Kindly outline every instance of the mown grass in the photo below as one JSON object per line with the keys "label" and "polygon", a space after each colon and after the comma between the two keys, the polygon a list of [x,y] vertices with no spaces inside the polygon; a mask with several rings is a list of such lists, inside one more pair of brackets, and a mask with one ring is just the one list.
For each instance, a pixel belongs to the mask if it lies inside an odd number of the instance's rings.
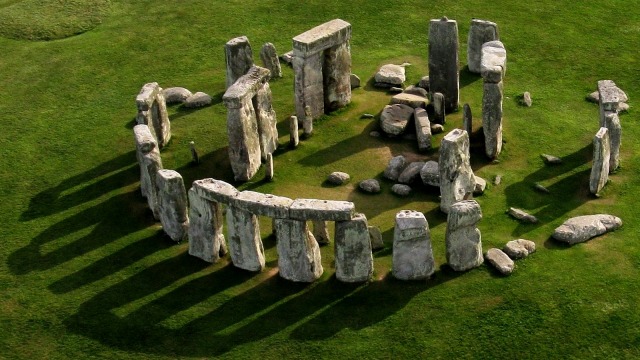
{"label": "mown grass", "polygon": [[[634,222],[640,182],[635,174],[640,167],[636,102],[640,95],[640,66],[636,51],[640,10],[631,2],[582,3],[563,1],[528,3],[507,0],[493,7],[476,1],[386,2],[363,1],[264,1],[249,5],[244,1],[167,3],[110,1],[109,15],[94,30],[58,41],[32,42],[1,38],[0,81],[5,89],[0,100],[0,185],[2,226],[0,230],[0,356],[8,358],[173,358],[177,357],[358,358],[636,358],[640,356],[639,303],[640,226]],[[488,180],[501,173],[504,181],[478,198],[485,216],[480,225],[485,250],[519,237],[536,241],[538,252],[521,262],[512,276],[504,279],[485,266],[460,275],[442,265],[430,281],[413,283],[395,281],[389,273],[394,213],[407,208],[424,212],[430,225],[437,264],[445,264],[444,234],[446,217],[438,212],[437,193],[421,187],[408,199],[391,195],[391,183],[384,181],[381,195],[365,195],[355,190],[358,180],[380,176],[390,156],[415,153],[412,141],[376,139],[367,135],[377,124],[359,117],[364,112],[377,114],[388,101],[390,95],[368,87],[355,90],[351,106],[315,125],[316,134],[295,150],[288,149],[287,116],[293,112],[293,72],[285,67],[284,78],[271,82],[282,145],[275,158],[276,179],[269,184],[256,179],[239,187],[288,196],[351,200],[383,233],[387,248],[375,253],[375,279],[357,287],[335,281],[332,246],[322,248],[324,276],[312,285],[291,284],[277,277],[277,256],[268,218],[261,221],[268,267],[261,275],[235,270],[226,259],[212,266],[186,255],[186,244],[174,245],[163,235],[140,197],[131,130],[135,113],[134,98],[143,83],[157,80],[163,87],[180,86],[214,95],[214,105],[196,112],[170,107],[174,138],[162,154],[165,167],[180,170],[187,183],[207,176],[231,181],[226,148],[225,107],[220,101],[224,86],[223,44],[232,37],[247,34],[256,51],[263,42],[273,42],[281,53],[290,48],[292,36],[337,16],[353,24],[353,71],[366,82],[383,63],[409,61],[408,84],[427,74],[427,20],[445,15],[458,20],[461,44],[461,101],[470,103],[476,120],[480,118],[482,81],[464,71],[466,37],[472,16],[496,21],[509,54],[505,93],[505,145],[500,164],[490,164],[483,156],[475,133],[472,157],[475,172]],[[583,101],[598,79],[613,78],[630,95],[631,112],[623,117],[622,169],[612,177],[601,199],[588,196],[587,186],[591,156],[591,140],[597,129],[597,106]],[[567,248],[548,240],[553,229],[571,215],[608,212],[624,219],[624,228],[589,243]],[[503,213],[509,205],[524,208],[542,219],[539,225],[521,225]],[[351,173],[352,183],[342,187],[323,187],[325,176],[336,169]],[[545,168],[538,154],[549,153],[564,158],[564,165]],[[194,140],[204,163],[191,166],[188,142]],[[526,90],[532,93],[534,107],[519,107],[515,98]],[[460,114],[449,115],[446,130],[461,126]],[[552,194],[542,195],[531,189],[535,182],[548,186]],[[435,138],[433,151],[422,157],[435,158],[443,133]],[[0,1],[0,12],[10,8],[12,1]]]}

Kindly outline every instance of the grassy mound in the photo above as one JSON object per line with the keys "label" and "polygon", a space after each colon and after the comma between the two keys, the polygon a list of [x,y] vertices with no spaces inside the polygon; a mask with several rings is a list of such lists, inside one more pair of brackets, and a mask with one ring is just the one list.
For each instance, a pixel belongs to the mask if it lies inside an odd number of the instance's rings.
{"label": "grassy mound", "polygon": [[91,30],[101,23],[103,18],[108,12],[110,0],[27,0],[16,2],[10,2],[0,9],[0,35],[8,38],[24,40],[49,40],[60,39],[72,36]]}

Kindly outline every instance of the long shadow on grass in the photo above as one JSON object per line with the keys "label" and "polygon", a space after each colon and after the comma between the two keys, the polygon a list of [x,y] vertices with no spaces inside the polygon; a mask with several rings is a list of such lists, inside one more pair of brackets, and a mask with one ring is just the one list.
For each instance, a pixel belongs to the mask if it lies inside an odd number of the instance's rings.
{"label": "long shadow on grass", "polygon": [[[545,224],[553,221],[590,200],[589,183],[590,169],[578,170],[592,159],[592,146],[590,144],[563,158],[563,164],[555,166],[544,166],[526,177],[522,181],[506,186],[505,193],[508,206],[524,209],[540,209],[532,214],[538,218],[539,222],[535,224],[519,224],[514,230],[512,235],[517,236],[521,235]],[[550,194],[541,193],[534,190],[534,184],[539,183],[543,184],[570,172],[570,174],[546,187]]]}

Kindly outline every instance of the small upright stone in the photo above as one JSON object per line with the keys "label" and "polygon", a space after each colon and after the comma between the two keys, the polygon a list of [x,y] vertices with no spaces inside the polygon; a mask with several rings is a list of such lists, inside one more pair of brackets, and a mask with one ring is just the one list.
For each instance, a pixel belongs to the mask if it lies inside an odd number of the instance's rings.
{"label": "small upright stone", "polygon": [[271,43],[265,43],[261,49],[260,56],[265,68],[269,69],[271,78],[281,78],[282,74],[281,67],[275,46]]}
{"label": "small upright stone", "polygon": [[266,162],[265,167],[265,179],[268,181],[272,181],[274,177],[274,170],[273,155],[270,153],[268,153]]}
{"label": "small upright stone", "polygon": [[445,96],[440,93],[433,93],[433,100],[434,118],[433,122],[436,124],[446,124],[445,113]]}
{"label": "small upright stone", "polygon": [[195,165],[199,164],[199,158],[198,153],[195,147],[195,143],[194,141],[190,141],[189,146],[190,144],[190,150],[192,158],[192,163],[197,164]]}
{"label": "small upright stone", "polygon": [[483,85],[482,116],[482,126],[485,139],[485,154],[491,159],[496,159],[501,152],[502,146],[502,120],[503,86],[503,82],[491,83],[485,81]]}
{"label": "small upright stone", "polygon": [[484,20],[477,19],[473,19],[472,18],[468,36],[468,43],[467,58],[468,68],[470,72],[479,74],[481,70],[482,45],[487,42],[497,40],[499,40],[498,28],[496,23]]}
{"label": "small upright stone", "polygon": [[430,87],[430,83],[429,76],[425,76],[423,77],[422,77],[418,84],[418,88],[419,87],[426,90],[427,91],[429,91]]}
{"label": "small upright stone", "polygon": [[396,214],[394,232],[393,248],[392,271],[395,278],[402,280],[420,280],[429,278],[435,272],[435,262],[432,251],[431,241],[429,227],[426,219],[422,213],[415,211],[407,210],[403,210]]}
{"label": "small upright stone", "polygon": [[532,100],[531,96],[529,92],[525,92],[523,95],[522,101],[524,106],[529,107],[533,106],[532,105]]}
{"label": "small upright stone", "polygon": [[558,157],[552,155],[546,154],[541,154],[541,158],[542,158],[545,164],[550,165],[557,165],[562,164],[562,159]]}
{"label": "small upright stone", "polygon": [[463,113],[462,117],[463,117],[462,129],[466,131],[470,135],[472,132],[472,114],[471,109],[468,103],[465,103],[463,107]]}
{"label": "small upright stone", "polygon": [[513,272],[515,265],[513,261],[501,250],[496,248],[490,248],[485,255],[485,259],[490,263],[503,275],[509,275]]}
{"label": "small upright stone", "polygon": [[308,105],[305,108],[305,117],[303,120],[303,132],[304,138],[307,138],[311,136],[313,132],[313,118],[311,114],[311,109]]}
{"label": "small upright stone", "polygon": [[482,195],[484,192],[486,188],[486,180],[478,176],[474,175],[475,185],[473,193],[473,195]]}
{"label": "small upright stone", "polygon": [[361,81],[359,77],[355,74],[351,74],[350,77],[350,83],[351,89],[358,88],[361,86]]}
{"label": "small upright stone", "polygon": [[441,19],[432,19],[430,22],[428,40],[429,51],[428,60],[430,83],[430,92],[433,94],[437,92],[442,93],[445,97],[445,111],[450,114],[458,109],[459,97],[459,80],[458,63],[459,65],[458,50],[459,47],[457,22],[444,17]]}
{"label": "small upright stone", "polygon": [[299,142],[298,121],[297,117],[292,115],[289,119],[290,141],[290,146],[294,148],[298,146]]}
{"label": "small upright stone", "polygon": [[250,43],[246,36],[242,36],[229,40],[225,45],[226,75],[226,88],[228,88],[235,83],[236,80],[247,73],[249,69],[253,66],[253,55]]}
{"label": "small upright stone", "polygon": [[593,163],[590,178],[590,192],[595,195],[598,195],[608,180],[610,156],[610,143],[609,134],[607,128],[601,127],[600,129],[593,139]]}
{"label": "small upright stone", "polygon": [[391,100],[391,104],[403,104],[411,107],[415,109],[418,108],[425,108],[428,101],[426,98],[420,95],[416,95],[404,92],[393,96]]}
{"label": "small upright stone", "polygon": [[264,250],[260,234],[259,223],[257,215],[230,205],[227,209],[227,214],[228,236],[230,255],[234,266],[244,270],[257,272],[263,270],[265,265]]}

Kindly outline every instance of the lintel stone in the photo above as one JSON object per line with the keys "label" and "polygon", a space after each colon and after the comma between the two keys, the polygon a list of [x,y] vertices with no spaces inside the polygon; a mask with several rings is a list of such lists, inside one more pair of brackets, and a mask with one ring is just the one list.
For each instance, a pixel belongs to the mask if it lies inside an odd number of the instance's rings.
{"label": "lintel stone", "polygon": [[210,201],[219,202],[229,206],[232,200],[238,195],[237,189],[233,186],[223,181],[210,178],[195,180],[192,185],[198,195]]}
{"label": "lintel stone", "polygon": [[323,200],[313,199],[296,199],[289,208],[289,217],[293,219],[304,220],[344,221],[351,220],[355,213],[355,207],[354,203],[346,201]]}
{"label": "lintel stone", "polygon": [[292,204],[294,200],[285,197],[251,191],[242,191],[231,199],[232,204],[231,205],[256,215],[267,216],[273,218],[289,218],[289,208]]}
{"label": "lintel stone", "polygon": [[252,98],[263,85],[269,80],[270,72],[268,69],[253,65],[246,74],[237,79],[235,83],[229,87],[223,96],[223,101],[228,108],[238,108],[242,107],[243,103],[241,99],[248,97]]}
{"label": "lintel stone", "polygon": [[293,42],[294,56],[301,56],[305,57],[308,54],[312,54],[343,43],[349,40],[351,36],[351,24],[341,19],[335,19],[315,27],[305,32],[294,37]]}

